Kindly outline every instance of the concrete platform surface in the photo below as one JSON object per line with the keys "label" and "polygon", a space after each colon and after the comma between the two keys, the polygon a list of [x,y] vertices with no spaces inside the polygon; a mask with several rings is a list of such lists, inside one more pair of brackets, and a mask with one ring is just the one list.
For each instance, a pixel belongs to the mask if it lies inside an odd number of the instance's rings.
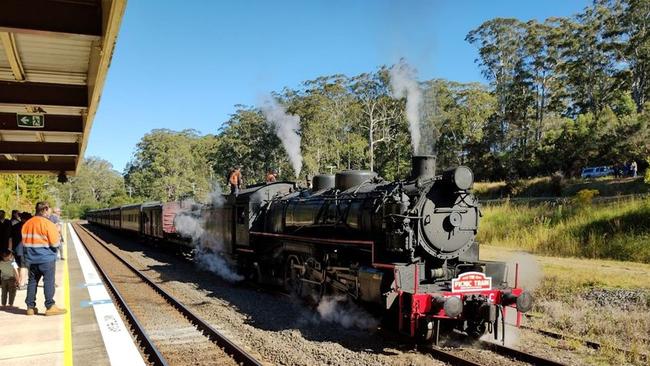
{"label": "concrete platform surface", "polygon": [[[123,345],[128,343],[132,349],[136,349],[130,335],[122,323],[122,331],[107,335],[98,322],[98,315],[104,318],[107,311],[115,312],[115,317],[119,317],[101,282],[95,279],[89,284],[86,277],[91,273],[98,277],[84,249],[79,247],[79,242],[74,233],[70,233],[71,225],[65,225],[64,231],[66,260],[57,261],[55,299],[57,306],[68,309],[68,314],[57,316],[43,316],[45,310],[42,280],[37,289],[37,308],[41,314],[33,316],[26,316],[26,290],[19,290],[13,308],[0,308],[0,366],[74,365],[107,365],[124,364],[125,359],[120,359],[119,355],[110,355],[105,344],[117,341]],[[97,309],[90,292],[102,290],[105,298],[101,303],[101,309]],[[130,360],[127,364],[138,364],[143,361],[139,360]],[[80,262],[78,253],[85,258]]]}

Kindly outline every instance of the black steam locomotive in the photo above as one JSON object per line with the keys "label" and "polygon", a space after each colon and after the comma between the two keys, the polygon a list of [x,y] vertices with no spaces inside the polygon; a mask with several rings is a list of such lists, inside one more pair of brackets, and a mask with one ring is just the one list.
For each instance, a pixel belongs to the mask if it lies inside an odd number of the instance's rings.
{"label": "black steam locomotive", "polygon": [[[526,312],[532,307],[532,296],[521,289],[508,287],[506,279],[506,265],[501,262],[480,261],[478,244],[475,240],[480,218],[479,204],[469,190],[473,183],[473,172],[463,165],[436,175],[435,158],[428,156],[414,156],[411,176],[407,181],[388,182],[369,171],[346,171],[331,175],[318,175],[313,178],[311,189],[299,189],[292,183],[275,183],[247,188],[236,195],[224,195],[223,203],[203,207],[201,215],[204,221],[204,239],[214,243],[213,248],[227,258],[244,275],[257,282],[279,284],[288,291],[315,301],[325,294],[343,294],[381,314],[402,333],[438,343],[439,333],[457,330],[477,338],[489,330],[497,337],[499,322],[503,322],[506,307],[513,307],[519,312]],[[147,236],[152,222],[165,221],[151,215],[156,212],[169,219],[173,213],[151,209],[153,204],[142,205],[139,215],[129,216],[129,220],[138,220],[141,235]],[[89,212],[89,222],[106,224],[105,216],[115,212],[114,208]],[[115,228],[129,226],[110,219],[108,225]],[[175,215],[187,214],[177,209]]]}

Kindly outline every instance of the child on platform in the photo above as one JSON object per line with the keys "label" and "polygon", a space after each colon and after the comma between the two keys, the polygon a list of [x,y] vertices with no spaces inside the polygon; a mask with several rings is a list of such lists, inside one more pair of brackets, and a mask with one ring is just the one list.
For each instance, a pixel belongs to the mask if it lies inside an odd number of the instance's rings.
{"label": "child on platform", "polygon": [[13,257],[11,251],[6,250],[1,253],[2,259],[0,263],[1,297],[2,305],[3,308],[9,307],[13,307],[14,301],[16,296],[17,286],[19,282],[19,277],[18,266]]}

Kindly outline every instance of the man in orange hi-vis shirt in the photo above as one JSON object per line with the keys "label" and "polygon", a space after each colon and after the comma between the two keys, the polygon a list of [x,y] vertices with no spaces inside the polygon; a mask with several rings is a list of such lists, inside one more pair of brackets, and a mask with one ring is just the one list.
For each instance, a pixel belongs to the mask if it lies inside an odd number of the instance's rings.
{"label": "man in orange hi-vis shirt", "polygon": [[36,306],[36,297],[37,285],[40,279],[43,278],[46,311],[45,316],[65,314],[68,310],[56,307],[54,299],[55,289],[55,273],[56,271],[57,249],[60,245],[60,236],[57,227],[48,218],[50,214],[50,208],[48,202],[38,202],[36,205],[36,215],[24,223],[21,231],[24,250],[24,259],[29,269],[26,302],[27,308],[26,315],[34,315],[38,313]]}

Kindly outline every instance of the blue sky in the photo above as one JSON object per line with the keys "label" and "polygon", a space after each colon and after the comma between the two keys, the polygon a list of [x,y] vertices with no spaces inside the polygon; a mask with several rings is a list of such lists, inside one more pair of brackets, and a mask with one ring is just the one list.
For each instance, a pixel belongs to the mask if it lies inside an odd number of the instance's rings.
{"label": "blue sky", "polygon": [[86,155],[100,157],[110,161],[121,172],[131,158],[137,143],[144,134],[155,128],[181,129],[194,128],[203,133],[216,133],[238,104],[254,105],[261,95],[286,87],[296,87],[303,81],[330,74],[340,73],[351,75],[374,70],[381,65],[389,65],[404,57],[418,69],[420,79],[443,78],[463,82],[484,81],[476,64],[477,50],[464,40],[467,33],[489,19],[497,17],[512,17],[524,20],[573,15],[589,4],[588,0],[500,1],[433,1],[382,0],[224,1],[177,1],[131,0],[128,4],[99,109],[94,122]]}

